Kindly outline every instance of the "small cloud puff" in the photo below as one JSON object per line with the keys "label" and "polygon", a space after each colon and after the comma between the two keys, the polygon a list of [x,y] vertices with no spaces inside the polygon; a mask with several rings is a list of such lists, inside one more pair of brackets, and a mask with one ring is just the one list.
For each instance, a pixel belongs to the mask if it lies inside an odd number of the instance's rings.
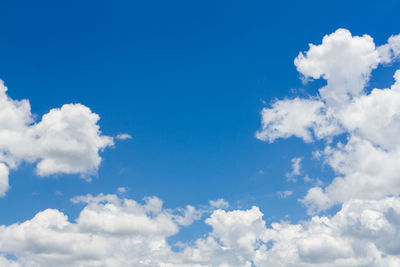
{"label": "small cloud puff", "polygon": [[21,162],[36,163],[36,173],[40,176],[47,176],[59,174],[79,174],[83,179],[90,180],[90,175],[95,175],[102,160],[100,152],[114,144],[113,138],[102,135],[98,123],[101,117],[82,104],[66,104],[58,108],[54,108],[42,116],[41,120],[36,122],[28,100],[13,100],[7,94],[8,89],[0,79],[0,196],[4,196],[9,187],[8,180],[9,170],[17,169]]}
{"label": "small cloud puff", "polygon": [[277,192],[277,195],[281,198],[283,199],[288,197],[292,195],[293,193],[292,191],[288,190],[283,190],[285,191],[281,191]]}
{"label": "small cloud puff", "polygon": [[132,139],[132,136],[130,134],[124,133],[122,134],[118,134],[116,137],[117,140],[125,140]]}
{"label": "small cloud puff", "polygon": [[212,208],[221,209],[227,209],[229,207],[229,203],[223,199],[221,198],[220,198],[216,200],[211,200],[210,199],[209,204]]}

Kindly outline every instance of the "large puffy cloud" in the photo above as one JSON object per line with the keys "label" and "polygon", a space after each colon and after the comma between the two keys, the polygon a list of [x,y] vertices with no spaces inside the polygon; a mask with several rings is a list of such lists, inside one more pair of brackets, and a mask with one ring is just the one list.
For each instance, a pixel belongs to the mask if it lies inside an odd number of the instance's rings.
{"label": "large puffy cloud", "polygon": [[5,255],[15,255],[16,261],[0,257],[0,264],[3,260],[7,266],[104,266],[337,266],[382,266],[396,267],[400,262],[400,247],[397,241],[400,237],[400,199],[395,197],[378,200],[352,200],[343,205],[342,209],[332,217],[316,216],[309,220],[296,224],[285,222],[276,222],[268,226],[264,220],[262,212],[256,207],[246,210],[237,210],[227,211],[219,209],[213,211],[205,221],[212,229],[202,237],[193,241],[179,244],[180,250],[173,249],[167,238],[178,233],[180,228],[178,220],[179,210],[163,209],[161,200],[154,197],[146,199],[143,204],[130,199],[122,199],[114,195],[76,197],[75,202],[84,201],[86,205],[75,222],[71,222],[62,212],[52,209],[44,210],[31,219],[24,222],[0,227],[0,251]]}
{"label": "large puffy cloud", "polygon": [[278,101],[273,104],[271,109],[263,109],[262,114],[262,130],[256,133],[256,137],[262,140],[272,142],[278,138],[286,138],[291,136],[295,136],[301,138],[306,142],[312,141],[312,134],[310,130],[316,124],[324,123],[325,118],[322,109],[324,105],[322,101],[296,98],[292,100],[286,99],[287,100]]}
{"label": "large puffy cloud", "polygon": [[332,217],[314,217],[309,221],[294,225],[285,223],[273,223],[272,228],[267,230],[274,243],[271,249],[260,255],[262,266],[396,266],[400,263],[398,243],[393,240],[398,240],[399,230],[398,220],[400,213],[400,203],[398,198],[386,198],[378,201],[370,200],[352,200],[345,203],[340,211]]}
{"label": "large puffy cloud", "polygon": [[154,198],[149,198],[143,206],[132,200],[121,200],[112,195],[106,196],[101,195],[88,200],[88,204],[81,212],[75,223],[69,222],[67,217],[60,211],[51,209],[42,211],[29,221],[0,228],[1,235],[0,250],[9,253],[15,254],[24,266],[136,266],[152,262],[151,256],[163,258],[169,251],[165,238],[179,231],[177,225],[172,219],[172,215],[160,207],[161,202]]}
{"label": "large puffy cloud", "polygon": [[[70,222],[65,214],[56,209],[48,209],[38,213],[30,220],[8,226],[0,226],[0,252],[15,255],[22,266],[156,266],[166,263],[162,266],[172,266],[176,263],[183,263],[183,259],[175,258],[171,248],[168,244],[167,238],[177,233],[180,225],[188,225],[188,213],[193,214],[193,208],[173,210],[163,209],[161,200],[155,197],[146,198],[143,204],[130,199],[122,199],[115,195],[103,195],[93,196],[89,195],[72,199],[74,203],[82,202],[86,204],[75,222]],[[192,222],[199,217],[191,218]]]}
{"label": "large puffy cloud", "polygon": [[326,100],[326,102],[332,105],[338,105],[352,97],[359,96],[369,78],[371,71],[376,68],[380,60],[379,54],[371,37],[367,35],[361,37],[352,35],[347,29],[340,29],[332,34],[324,37],[321,45],[314,45],[310,44],[310,49],[304,54],[301,52],[295,60],[296,69],[307,78],[309,77],[315,79],[322,78],[327,81],[327,86],[323,87],[319,90],[322,99]]}
{"label": "large puffy cloud", "polygon": [[[377,68],[378,64],[392,62],[400,57],[400,35],[390,37],[387,44],[377,47],[370,36],[352,36],[348,30],[340,29],[324,38],[320,45],[311,45],[308,51],[300,54],[295,60],[296,69],[307,79],[326,79],[327,85],[319,89],[314,97],[278,100],[269,108],[264,108],[262,112],[262,129],[256,134],[257,138],[271,142],[278,138],[286,138],[293,136],[301,138],[307,143],[317,139],[327,140],[326,145],[318,154],[335,171],[336,175],[331,184],[324,188],[316,187],[310,189],[302,202],[308,206],[310,213],[321,211],[354,198],[369,199],[378,199],[390,195],[400,194],[400,176],[399,163],[400,145],[398,135],[400,131],[400,70],[394,73],[395,82],[390,88],[382,89],[375,88],[369,92],[365,89],[373,69]],[[334,137],[344,133],[348,137],[346,142],[334,142]]]}
{"label": "large puffy cloud", "polygon": [[108,146],[112,145],[113,142],[111,138],[106,136],[101,136],[97,123],[100,118],[97,114],[91,112],[90,109],[80,104],[67,104],[58,109],[53,109],[48,113],[43,116],[41,121],[33,127],[35,139],[39,148],[38,153],[40,160],[37,166],[38,175],[47,175],[57,173],[90,173],[95,172],[101,161],[98,152]]}
{"label": "large puffy cloud", "polygon": [[395,82],[390,88],[384,89],[373,89],[371,93],[367,95],[363,95],[357,98],[341,110],[337,117],[346,130],[387,150],[391,150],[396,149],[400,143],[398,136],[400,129],[400,69],[394,73]]}
{"label": "large puffy cloud", "polygon": [[330,185],[323,189],[318,187],[310,189],[303,202],[309,206],[311,212],[323,210],[332,206],[354,198],[369,199],[379,199],[389,195],[398,195],[400,191],[400,150],[398,149],[387,151],[374,145],[366,140],[352,136],[345,145],[339,144],[336,148],[327,147],[324,152],[327,162],[339,176],[334,179]]}
{"label": "large puffy cloud", "polygon": [[16,101],[7,96],[7,88],[0,80],[0,195],[4,195],[8,188],[8,168],[16,169],[21,161],[37,162],[36,171],[41,177],[59,173],[74,174],[81,174],[84,179],[95,173],[102,160],[98,152],[113,144],[113,138],[101,135],[98,123],[99,116],[86,107],[80,104],[67,104],[59,108],[53,109],[42,117],[41,121],[35,123],[34,117],[31,112],[29,100]]}
{"label": "large puffy cloud", "polygon": [[400,35],[394,35],[389,38],[388,43],[379,47],[378,50],[381,60],[384,63],[389,63],[396,59],[400,56]]}

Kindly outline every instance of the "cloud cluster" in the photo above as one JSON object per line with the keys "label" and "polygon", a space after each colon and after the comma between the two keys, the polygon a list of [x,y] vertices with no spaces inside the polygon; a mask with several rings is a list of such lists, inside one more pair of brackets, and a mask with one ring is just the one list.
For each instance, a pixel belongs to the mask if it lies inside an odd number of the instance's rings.
{"label": "cloud cluster", "polygon": [[90,175],[95,173],[101,161],[99,152],[108,146],[113,146],[113,138],[101,135],[98,123],[100,117],[82,104],[67,104],[59,108],[52,109],[42,117],[39,122],[35,122],[34,116],[31,112],[30,104],[28,100],[17,101],[10,98],[7,94],[7,88],[0,79],[0,196],[4,196],[9,188],[8,177],[9,169],[16,169],[22,161],[36,163],[36,171],[38,175],[43,176],[62,173],[69,174],[81,174],[83,178],[89,178]]}
{"label": "cloud cluster", "polygon": [[[341,29],[324,37],[320,45],[311,44],[307,52],[299,54],[295,61],[296,68],[306,81],[323,78],[327,84],[319,89],[317,95],[310,97],[278,100],[269,108],[264,108],[262,112],[262,128],[255,136],[262,140],[272,142],[279,138],[287,138],[293,136],[301,138],[306,142],[312,142],[317,139],[326,141],[326,147],[317,153],[335,172],[337,176],[325,189],[317,186],[310,189],[302,202],[308,206],[310,213],[318,212],[355,198],[362,199],[380,199],[387,196],[400,194],[400,142],[398,136],[400,129],[400,69],[394,73],[394,84],[390,88],[366,90],[372,72],[380,64],[388,64],[400,58],[400,35],[390,37],[387,44],[376,47],[372,38],[367,35],[353,37],[348,30]],[[335,141],[334,136],[346,135],[346,141]]]}
{"label": "cloud cluster", "polygon": [[[0,257],[1,266],[159,266],[394,266],[400,265],[400,199],[392,197],[379,200],[352,200],[347,202],[337,214],[330,218],[315,216],[311,220],[296,224],[283,222],[267,225],[260,210],[256,207],[246,210],[213,210],[205,221],[212,229],[202,237],[192,242],[170,245],[167,238],[178,233],[182,226],[181,222],[197,209],[193,208],[172,210],[163,208],[161,200],[154,197],[145,199],[143,204],[130,199],[122,199],[115,195],[89,196],[74,198],[73,201],[87,203],[74,223],[69,221],[66,215],[57,210],[50,209],[40,212],[33,218],[24,222],[0,227],[0,251],[6,255],[16,255],[17,261]],[[200,218],[194,215],[190,223]]]}
{"label": "cloud cluster", "polygon": [[[324,37],[321,45],[310,45],[310,49],[296,58],[295,65],[305,80],[326,79],[326,85],[313,97],[278,100],[262,112],[262,129],[256,134],[259,139],[272,142],[279,138],[298,137],[307,142],[326,140],[323,149],[315,152],[338,175],[324,188],[314,185],[302,200],[311,214],[328,209],[336,204],[341,204],[339,211],[330,216],[315,216],[305,221],[293,223],[283,221],[267,224],[260,209],[255,206],[246,210],[228,210],[229,204],[223,199],[211,200],[208,206],[198,207],[188,205],[184,208],[165,209],[161,200],[155,197],[145,198],[142,203],[124,197],[127,188],[120,188],[117,195],[77,196],[71,202],[85,204],[76,220],[70,220],[61,210],[49,209],[39,212],[30,220],[0,227],[0,266],[17,266],[107,266],[179,266],[231,266],[334,267],[367,266],[390,267],[400,266],[400,142],[396,135],[400,132],[400,70],[394,74],[395,81],[390,88],[365,90],[372,72],[380,64],[389,64],[400,57],[400,35],[390,37],[387,44],[377,47],[370,36],[352,36],[348,30],[340,29]],[[15,101],[7,97],[3,84],[0,91],[0,193],[7,191],[9,168],[16,168],[21,161],[37,162],[37,173],[42,176],[57,173],[79,173],[85,175],[96,170],[100,162],[99,151],[112,144],[114,139],[101,135],[97,124],[99,117],[81,104],[65,105],[59,109],[53,109],[38,122],[33,121],[28,100]],[[210,230],[196,240],[171,244],[170,238],[203,217]],[[288,179],[301,175],[301,157],[292,159],[292,171],[287,173]],[[292,195],[291,190],[277,193],[283,198]],[[128,139],[129,135],[120,135],[118,139]],[[344,133],[346,138],[334,138]],[[305,181],[311,182],[312,178],[304,177]]]}

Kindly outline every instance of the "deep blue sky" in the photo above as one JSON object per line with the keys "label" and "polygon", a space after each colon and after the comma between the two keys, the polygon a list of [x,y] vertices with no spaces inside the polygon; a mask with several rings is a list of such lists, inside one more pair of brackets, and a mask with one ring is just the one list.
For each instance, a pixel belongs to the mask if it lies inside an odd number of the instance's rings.
{"label": "deep blue sky", "polygon": [[[299,182],[295,184],[286,181],[284,174],[290,170],[290,158],[306,155],[303,168],[313,177],[328,180],[333,177],[328,167],[320,169],[321,162],[311,159],[311,151],[316,148],[297,139],[279,140],[273,144],[264,143],[254,138],[254,132],[260,128],[260,113],[264,100],[268,104],[276,98],[316,92],[318,83],[303,86],[292,62],[299,52],[308,49],[308,43],[320,43],[323,36],[341,27],[349,29],[354,35],[369,34],[381,45],[390,35],[400,32],[398,17],[400,5],[397,1],[251,1],[201,1],[47,1],[0,1],[0,76],[9,88],[9,95],[15,99],[29,98],[34,113],[40,117],[50,109],[66,103],[83,103],[101,116],[100,125],[104,134],[111,135],[128,132],[133,136],[132,140],[117,142],[115,148],[106,150],[102,155],[104,160],[95,179],[90,184],[76,176],[60,175],[54,178],[39,178],[32,171],[33,165],[25,164],[10,174],[11,189],[0,202],[0,225],[30,218],[44,208],[57,208],[74,218],[80,207],[68,202],[71,197],[83,194],[114,193],[118,187],[129,187],[127,196],[137,199],[154,195],[164,200],[167,207],[206,204],[210,199],[225,198],[234,207],[260,206],[266,218],[282,219],[288,213],[294,221],[306,216],[297,199],[303,197],[310,185]],[[285,200],[277,197],[276,192],[289,189],[295,193]],[[391,76],[383,71],[373,79]],[[55,196],[55,190],[62,191],[62,196]]]}

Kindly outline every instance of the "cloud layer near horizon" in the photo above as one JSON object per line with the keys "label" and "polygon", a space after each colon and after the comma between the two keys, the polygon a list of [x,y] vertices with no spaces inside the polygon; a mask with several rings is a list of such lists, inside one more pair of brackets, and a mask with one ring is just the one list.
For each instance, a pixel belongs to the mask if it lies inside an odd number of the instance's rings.
{"label": "cloud layer near horizon", "polygon": [[[40,212],[33,218],[24,222],[0,227],[0,251],[17,257],[17,261],[0,258],[4,262],[2,266],[236,266],[333,266],[399,266],[400,245],[398,241],[400,237],[400,198],[387,198],[379,200],[352,200],[343,205],[342,209],[331,218],[315,216],[309,221],[296,224],[277,222],[267,226],[261,211],[256,207],[246,210],[227,210],[210,208],[201,211],[189,205],[184,209],[170,210],[162,207],[162,201],[156,197],[148,198],[142,203],[112,195],[87,196],[74,198],[73,201],[87,203],[74,223],[69,221],[66,215],[57,210],[49,209]],[[211,227],[211,231],[193,242],[170,245],[167,238],[177,234],[182,227],[191,224],[206,212],[209,216],[203,221]]]}

